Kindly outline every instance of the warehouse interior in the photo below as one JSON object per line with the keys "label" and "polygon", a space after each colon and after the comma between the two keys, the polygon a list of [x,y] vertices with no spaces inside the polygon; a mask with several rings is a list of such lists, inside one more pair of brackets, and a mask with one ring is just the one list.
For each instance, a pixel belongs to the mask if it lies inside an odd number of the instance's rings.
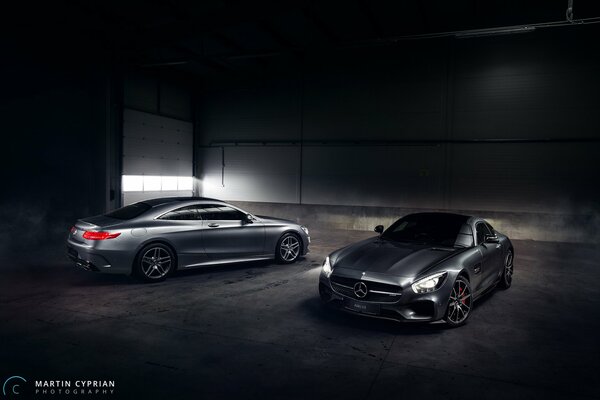
{"label": "warehouse interior", "polygon": [[[600,54],[596,49],[600,31],[600,4],[585,0],[483,1],[301,0],[277,1],[111,1],[26,3],[8,7],[0,44],[3,54],[0,111],[4,120],[3,195],[0,200],[0,324],[0,381],[16,374],[31,379],[111,379],[117,382],[116,398],[333,398],[366,399],[412,396],[431,398],[598,398],[598,342],[600,199],[597,177],[600,173]],[[406,324],[334,313],[319,306],[317,285],[320,266],[331,251],[374,235],[373,228],[417,211],[447,211],[482,216],[515,243],[515,280],[511,290],[493,292],[478,303],[471,321],[463,327],[450,330],[439,324]],[[65,237],[76,220],[146,199],[172,196],[196,196],[222,199],[256,215],[273,215],[306,225],[312,233],[311,252],[294,265],[259,262],[182,271],[166,282],[146,286],[126,277],[101,275],[79,270],[65,258]]]}

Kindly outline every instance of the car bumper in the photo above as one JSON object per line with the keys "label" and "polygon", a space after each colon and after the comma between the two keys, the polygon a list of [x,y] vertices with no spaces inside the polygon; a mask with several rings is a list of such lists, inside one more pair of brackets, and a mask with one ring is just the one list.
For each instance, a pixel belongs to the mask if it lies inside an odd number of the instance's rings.
{"label": "car bumper", "polygon": [[322,302],[329,306],[347,312],[364,316],[410,322],[432,322],[444,318],[448,306],[448,302],[452,285],[451,279],[447,277],[445,283],[437,291],[419,294],[413,292],[410,286],[401,291],[397,300],[383,302],[373,301],[363,301],[355,297],[345,295],[334,289],[327,277],[321,274],[319,282],[319,291]]}
{"label": "car bumper", "polygon": [[131,274],[130,262],[127,263],[128,256],[118,251],[112,251],[104,249],[100,250],[86,244],[68,238],[66,246],[66,256],[77,266],[85,270],[97,272],[119,274]]}

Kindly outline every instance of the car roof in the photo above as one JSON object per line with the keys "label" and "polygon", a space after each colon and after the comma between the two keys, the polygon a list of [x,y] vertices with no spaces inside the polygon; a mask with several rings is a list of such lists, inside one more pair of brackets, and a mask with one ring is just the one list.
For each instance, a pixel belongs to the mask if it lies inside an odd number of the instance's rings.
{"label": "car roof", "polygon": [[224,201],[212,198],[200,197],[167,197],[163,198],[157,198],[141,201],[153,207],[162,205],[175,203],[179,202],[198,201],[212,201],[216,202],[225,203]]}
{"label": "car roof", "polygon": [[414,213],[406,215],[407,216],[432,216],[430,217],[439,216],[444,216],[460,218],[464,218],[466,220],[465,221],[471,218],[473,218],[473,216],[455,213],[443,212],[420,212],[418,213]]}

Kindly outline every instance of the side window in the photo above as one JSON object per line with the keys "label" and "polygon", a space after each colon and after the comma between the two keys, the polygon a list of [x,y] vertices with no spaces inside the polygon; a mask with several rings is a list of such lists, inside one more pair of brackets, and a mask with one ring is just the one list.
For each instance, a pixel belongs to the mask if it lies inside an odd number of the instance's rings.
{"label": "side window", "polygon": [[486,222],[486,225],[491,233],[494,234],[495,234],[495,230],[494,229],[490,224]]}
{"label": "side window", "polygon": [[481,223],[477,223],[476,227],[477,245],[481,244],[485,241],[484,240],[486,234],[491,234],[491,233],[488,227],[484,223],[480,222]]}
{"label": "side window", "polygon": [[199,211],[201,215],[203,220],[233,220],[240,221],[244,218],[244,214],[237,210],[227,206],[221,205],[201,205]]}
{"label": "side window", "polygon": [[188,206],[177,209],[169,212],[160,217],[160,219],[167,220],[198,220],[202,219],[197,207],[198,206]]}

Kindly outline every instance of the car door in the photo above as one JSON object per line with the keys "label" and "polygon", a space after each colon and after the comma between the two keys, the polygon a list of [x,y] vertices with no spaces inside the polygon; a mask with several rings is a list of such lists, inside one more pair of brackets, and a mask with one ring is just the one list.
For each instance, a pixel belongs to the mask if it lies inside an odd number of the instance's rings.
{"label": "car door", "polygon": [[174,245],[178,254],[179,261],[179,265],[183,266],[190,265],[201,262],[207,258],[202,243],[202,231],[204,228],[202,219],[198,209],[198,205],[189,205],[183,207],[177,208],[164,214],[157,218],[157,226],[161,237],[166,239]]}
{"label": "car door", "polygon": [[265,232],[265,226],[257,220],[249,221],[246,214],[241,211],[227,205],[211,204],[201,205],[199,209],[203,222],[204,228],[202,231],[202,242],[204,250],[209,257],[216,260],[228,260],[241,259],[264,254]]}
{"label": "car door", "polygon": [[496,281],[498,274],[498,264],[501,257],[501,244],[494,242],[485,242],[486,235],[493,235],[493,234],[485,223],[480,221],[476,223],[475,231],[476,233],[476,244],[480,250],[482,255],[481,289],[483,290],[487,288]]}

